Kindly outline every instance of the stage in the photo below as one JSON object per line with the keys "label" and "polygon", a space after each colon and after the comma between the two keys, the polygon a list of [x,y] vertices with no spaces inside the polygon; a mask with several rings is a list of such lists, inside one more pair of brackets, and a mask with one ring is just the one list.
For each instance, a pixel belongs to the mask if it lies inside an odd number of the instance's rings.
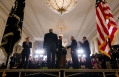
{"label": "stage", "polygon": [[[92,73],[90,74],[95,73],[93,74],[98,73],[102,76],[99,77],[106,77],[110,75],[111,74],[115,75],[115,77],[119,77],[118,75],[119,69],[8,69],[7,68],[6,73],[10,74],[8,73],[17,74],[18,76],[19,77],[27,77],[25,76],[30,77],[34,76],[33,77],[35,76],[33,75],[39,75],[37,74],[41,75],[39,74],[48,75],[48,77],[75,77],[77,75],[84,74],[88,74]],[[0,70],[0,73],[3,73],[3,71],[6,72],[4,70]],[[24,74],[25,72],[24,76],[21,76],[23,72]],[[5,76],[8,77],[10,76]],[[14,77],[13,75],[12,77]]]}

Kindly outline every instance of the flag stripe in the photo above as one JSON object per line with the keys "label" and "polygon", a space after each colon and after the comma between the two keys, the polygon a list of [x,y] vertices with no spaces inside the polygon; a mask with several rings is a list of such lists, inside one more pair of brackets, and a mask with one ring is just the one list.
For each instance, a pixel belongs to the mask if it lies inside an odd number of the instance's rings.
{"label": "flag stripe", "polygon": [[[98,16],[98,14],[96,19],[97,19],[97,23],[98,23],[98,25],[101,29],[104,34],[108,35],[108,32],[107,29],[109,28],[102,25],[104,25],[104,23],[106,24],[104,21],[104,20],[101,20],[101,17]],[[103,23],[104,22],[104,23]]]}
{"label": "flag stripe", "polygon": [[116,33],[118,29],[113,17],[113,16],[108,5],[105,1],[101,0],[96,0],[96,17],[97,27],[98,41],[98,45],[99,51],[100,51],[109,57],[110,57],[110,49],[109,40],[109,38],[111,43],[112,43],[114,39],[115,35],[115,33]]}

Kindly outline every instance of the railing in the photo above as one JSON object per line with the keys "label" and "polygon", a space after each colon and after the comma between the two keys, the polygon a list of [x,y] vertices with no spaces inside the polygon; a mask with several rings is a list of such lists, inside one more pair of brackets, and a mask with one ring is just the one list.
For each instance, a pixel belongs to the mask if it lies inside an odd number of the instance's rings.
{"label": "railing", "polygon": [[[27,73],[29,73],[27,72],[33,73],[28,75],[33,75],[42,73],[48,75],[50,75],[56,77],[68,77],[76,75],[83,73],[88,73],[86,72],[92,73],[90,72],[95,73],[102,73],[102,77],[106,77],[106,74],[104,73],[108,72],[109,74],[109,72],[115,74],[116,77],[119,77],[119,73],[118,75],[119,69],[8,69],[4,70],[0,70],[0,72],[3,72],[1,73],[6,72],[7,73],[12,72],[13,73],[18,72],[19,74],[19,76],[17,77],[21,77],[21,73],[24,73],[22,72]],[[70,72],[74,74],[68,75],[65,74]],[[59,73],[57,75],[51,74],[49,73]],[[60,75],[63,74],[63,76]]]}

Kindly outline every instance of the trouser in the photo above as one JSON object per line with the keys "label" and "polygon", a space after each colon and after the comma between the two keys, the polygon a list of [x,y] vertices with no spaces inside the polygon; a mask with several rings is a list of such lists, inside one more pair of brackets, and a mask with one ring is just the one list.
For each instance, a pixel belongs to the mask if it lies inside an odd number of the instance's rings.
{"label": "trouser", "polygon": [[73,67],[74,69],[78,69],[79,68],[78,57],[77,53],[76,52],[72,52],[74,53],[71,53],[73,63]]}
{"label": "trouser", "polygon": [[11,70],[13,66],[14,67],[15,62],[11,62],[10,64],[10,68]]}
{"label": "trouser", "polygon": [[[55,56],[56,50],[48,49],[47,52],[47,65],[49,69],[56,67],[55,66]],[[51,56],[52,56],[52,57],[51,58]]]}
{"label": "trouser", "polygon": [[61,56],[61,52],[59,50],[57,53],[56,51],[56,56],[57,60],[56,61],[56,68],[60,68],[60,64]]}
{"label": "trouser", "polygon": [[[28,64],[29,54],[22,54],[22,66],[23,68],[27,68],[28,66]],[[26,60],[25,61],[25,59],[26,59]]]}
{"label": "trouser", "polygon": [[86,54],[86,68],[91,68],[92,67],[91,63],[90,54]]}

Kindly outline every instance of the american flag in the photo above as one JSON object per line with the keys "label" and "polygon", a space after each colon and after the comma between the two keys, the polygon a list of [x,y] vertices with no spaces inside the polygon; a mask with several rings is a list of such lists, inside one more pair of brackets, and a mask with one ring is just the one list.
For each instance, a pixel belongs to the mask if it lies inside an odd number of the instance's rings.
{"label": "american flag", "polygon": [[106,2],[103,0],[96,0],[96,19],[97,27],[98,41],[98,47],[100,52],[103,53],[109,57],[110,57],[110,42],[112,44],[114,40],[115,34],[117,33],[118,29],[118,28],[112,14],[108,5],[107,2]]}

